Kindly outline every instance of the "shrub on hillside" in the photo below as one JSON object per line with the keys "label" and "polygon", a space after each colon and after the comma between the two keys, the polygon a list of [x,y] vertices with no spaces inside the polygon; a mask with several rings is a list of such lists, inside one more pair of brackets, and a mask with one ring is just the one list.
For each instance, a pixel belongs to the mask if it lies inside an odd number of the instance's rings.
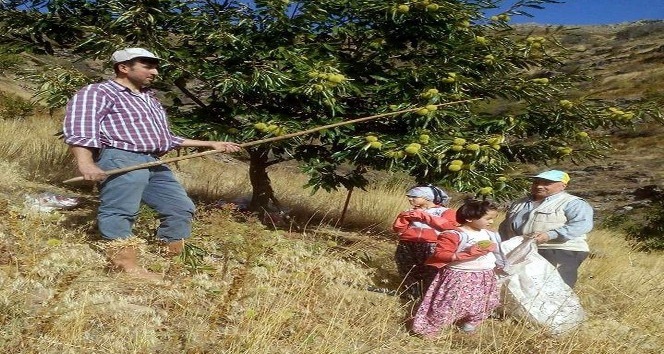
{"label": "shrub on hillside", "polygon": [[637,249],[644,251],[664,250],[664,192],[658,188],[649,190],[649,195],[645,199],[649,199],[650,203],[645,207],[631,210],[610,216],[604,221],[603,226],[609,228],[617,228],[625,231],[627,239],[635,243]]}
{"label": "shrub on hillside", "polygon": [[664,200],[660,199],[655,201],[646,209],[644,218],[642,223],[633,223],[626,228],[628,239],[638,242],[638,248],[645,251],[658,250],[664,250]]}
{"label": "shrub on hillside", "polygon": [[34,110],[34,104],[28,100],[12,94],[0,92],[0,119],[22,119],[27,117],[33,114]]}
{"label": "shrub on hillside", "polygon": [[649,35],[652,33],[664,30],[664,21],[642,21],[642,22],[632,25],[616,33],[616,39],[621,40],[629,40],[644,37]]}
{"label": "shrub on hillside", "polygon": [[15,54],[0,52],[0,74],[5,74],[8,70],[16,68],[22,61],[21,57],[19,55]]}

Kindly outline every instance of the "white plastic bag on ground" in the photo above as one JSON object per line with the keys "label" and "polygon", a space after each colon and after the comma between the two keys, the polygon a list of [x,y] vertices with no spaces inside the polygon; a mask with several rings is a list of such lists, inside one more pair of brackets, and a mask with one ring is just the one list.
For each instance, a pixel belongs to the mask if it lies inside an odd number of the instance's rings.
{"label": "white plastic bag on ground", "polygon": [[27,195],[25,197],[25,204],[28,209],[37,212],[43,212],[48,213],[58,209],[70,209],[77,206],[79,203],[79,198],[60,195],[48,192],[45,192],[35,196]]}
{"label": "white plastic bag on ground", "polygon": [[500,281],[505,285],[503,303],[505,314],[533,322],[545,327],[553,334],[562,334],[575,328],[585,320],[585,314],[578,297],[568,285],[562,279],[554,266],[538,254],[535,241],[518,236],[501,243],[500,247],[507,260],[504,271],[509,275]]}

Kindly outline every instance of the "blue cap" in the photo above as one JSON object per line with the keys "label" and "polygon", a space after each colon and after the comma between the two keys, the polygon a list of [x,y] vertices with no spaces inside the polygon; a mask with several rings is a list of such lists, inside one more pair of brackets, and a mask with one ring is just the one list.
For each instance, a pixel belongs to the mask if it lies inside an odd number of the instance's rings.
{"label": "blue cap", "polygon": [[534,176],[529,177],[532,178],[537,178],[558,182],[562,182],[566,184],[570,181],[570,179],[569,175],[565,172],[558,170],[548,170],[550,171],[546,171]]}

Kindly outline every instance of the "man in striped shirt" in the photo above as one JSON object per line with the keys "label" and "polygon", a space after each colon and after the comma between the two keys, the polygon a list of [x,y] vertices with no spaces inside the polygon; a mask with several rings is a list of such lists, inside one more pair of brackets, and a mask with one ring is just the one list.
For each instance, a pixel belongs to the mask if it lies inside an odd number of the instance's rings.
{"label": "man in striped shirt", "polygon": [[156,210],[160,218],[160,225],[157,231],[157,237],[166,244],[169,255],[181,254],[184,244],[184,239],[190,236],[194,205],[169,168],[164,165],[108,176],[104,171],[155,161],[161,155],[172,149],[180,147],[205,147],[229,153],[239,151],[242,147],[231,142],[191,140],[174,135],[170,130],[164,109],[148,87],[158,74],[159,57],[142,48],[128,48],[114,52],[111,58],[114,66],[115,78],[104,82],[89,85],[78,91],[68,103],[63,127],[66,142],[75,157],[79,171],[85,180],[100,182],[100,202],[97,219],[99,230],[103,238],[111,241],[108,255],[113,268],[143,277],[152,277],[156,276],[138,265],[135,244],[129,241],[132,235],[132,226],[142,202]]}

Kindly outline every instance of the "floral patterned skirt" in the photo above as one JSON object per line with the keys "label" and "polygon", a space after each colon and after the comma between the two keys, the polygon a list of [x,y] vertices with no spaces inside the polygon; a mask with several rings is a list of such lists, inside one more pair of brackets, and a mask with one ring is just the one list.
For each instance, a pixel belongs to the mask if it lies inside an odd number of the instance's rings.
{"label": "floral patterned skirt", "polygon": [[444,267],[436,275],[427,291],[413,320],[412,331],[417,334],[427,336],[436,335],[445,326],[454,324],[461,325],[465,324],[476,326],[489,316],[494,309],[499,306],[499,291],[494,270],[488,270],[474,272],[455,270]]}

